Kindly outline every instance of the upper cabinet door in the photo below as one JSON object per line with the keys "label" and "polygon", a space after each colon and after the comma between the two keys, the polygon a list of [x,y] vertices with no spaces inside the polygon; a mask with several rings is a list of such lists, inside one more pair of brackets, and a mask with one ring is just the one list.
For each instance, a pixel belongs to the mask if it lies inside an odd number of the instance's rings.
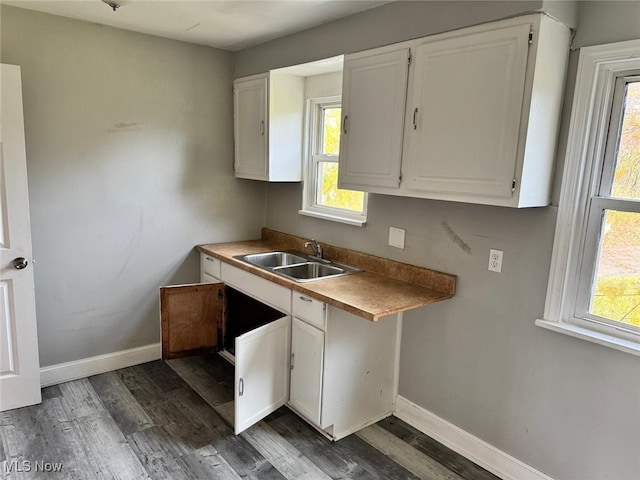
{"label": "upper cabinet door", "polygon": [[239,79],[234,82],[234,99],[235,177],[268,181],[269,177],[267,154],[268,150],[268,123],[267,119],[268,91],[268,74],[262,74]]}
{"label": "upper cabinet door", "polygon": [[528,58],[530,24],[512,26],[425,43],[416,48],[414,81],[407,107],[407,152],[403,168],[406,180],[406,189],[414,191],[511,198],[515,172]]}
{"label": "upper cabinet door", "polygon": [[234,425],[235,435],[240,433],[285,404],[289,399],[291,316],[284,316],[279,319],[235,338],[235,364]]}
{"label": "upper cabinet door", "polygon": [[343,119],[340,150],[339,187],[366,191],[368,186],[398,188],[400,181],[404,118],[409,60],[409,48],[403,48],[398,50],[386,51],[375,50],[346,56],[344,65],[342,109]]}

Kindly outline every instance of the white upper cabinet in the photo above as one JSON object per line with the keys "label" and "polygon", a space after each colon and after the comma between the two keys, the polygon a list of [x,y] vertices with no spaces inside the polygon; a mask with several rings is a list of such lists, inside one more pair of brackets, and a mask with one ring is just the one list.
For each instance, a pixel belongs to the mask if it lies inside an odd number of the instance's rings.
{"label": "white upper cabinet", "polygon": [[[362,77],[360,81],[347,83],[346,74],[350,58],[346,59],[343,99],[356,98],[347,114],[347,146],[339,168],[348,170],[340,185],[376,193],[515,207],[545,206],[549,203],[570,37],[570,28],[542,14],[535,14],[455,31],[397,45],[411,50],[413,58],[409,70],[407,88],[397,86],[391,93],[376,76]],[[381,112],[393,117],[387,100],[406,91],[405,122],[394,120],[393,128],[404,125],[400,162],[397,149],[390,151],[391,140],[380,140],[397,132],[381,132],[382,120],[375,118],[373,108],[382,104]],[[390,172],[400,171],[401,183],[383,183],[378,180],[385,164]],[[361,54],[371,63],[388,56],[391,46]],[[356,130],[355,119],[363,115],[362,128],[369,129],[368,134],[349,135]],[[352,170],[358,177],[347,176]],[[374,147],[378,154],[373,161]]]}
{"label": "white upper cabinet", "polygon": [[268,127],[267,104],[268,75],[264,74],[236,80],[234,84],[234,135],[235,173],[236,177],[263,180],[268,180],[268,163],[267,154],[268,140],[267,131]]}
{"label": "white upper cabinet", "polygon": [[409,103],[412,122],[408,131],[408,148],[404,171],[407,189],[424,192],[511,197],[522,105],[529,44],[530,25],[526,24],[427,43],[416,47],[413,90]]}
{"label": "white upper cabinet", "polygon": [[273,71],[272,72],[236,79],[234,83],[234,156],[235,176],[239,178],[276,182],[300,181],[302,170],[302,139],[304,99],[304,77]]}
{"label": "white upper cabinet", "polygon": [[339,179],[341,188],[360,190],[363,186],[398,187],[400,183],[400,174],[407,81],[410,53],[407,47],[386,52],[370,51],[345,56],[345,62],[343,74],[343,90],[342,113],[343,117],[341,137]]}

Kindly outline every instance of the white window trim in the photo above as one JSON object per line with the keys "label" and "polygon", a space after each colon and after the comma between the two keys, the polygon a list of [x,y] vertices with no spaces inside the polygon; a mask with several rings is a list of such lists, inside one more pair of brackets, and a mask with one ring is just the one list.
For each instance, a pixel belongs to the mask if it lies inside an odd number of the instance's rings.
{"label": "white window trim", "polygon": [[317,205],[316,201],[317,171],[313,157],[322,157],[318,155],[314,155],[318,140],[316,136],[317,114],[317,106],[334,103],[341,104],[341,95],[308,99],[306,107],[305,130],[305,143],[304,148],[305,154],[304,169],[303,204],[299,214],[356,226],[365,226],[367,219],[367,212],[368,196],[365,192],[363,213],[355,212]]}
{"label": "white window trim", "polygon": [[535,322],[538,326],[635,355],[640,356],[640,339],[638,335],[609,325],[599,325],[594,322],[582,321],[574,315],[584,240],[587,218],[587,202],[594,183],[598,181],[598,168],[606,145],[609,115],[607,106],[611,104],[616,77],[625,72],[640,68],[640,39],[625,42],[581,48],[580,54],[561,192],[544,315]]}

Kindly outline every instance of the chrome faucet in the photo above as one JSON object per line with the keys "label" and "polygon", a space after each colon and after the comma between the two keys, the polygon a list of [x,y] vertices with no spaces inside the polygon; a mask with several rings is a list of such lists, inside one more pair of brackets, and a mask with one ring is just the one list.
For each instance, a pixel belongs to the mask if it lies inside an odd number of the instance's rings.
{"label": "chrome faucet", "polygon": [[317,241],[312,239],[311,241],[307,241],[304,245],[306,249],[310,247],[314,252],[316,257],[320,259],[323,259],[323,253],[322,246]]}

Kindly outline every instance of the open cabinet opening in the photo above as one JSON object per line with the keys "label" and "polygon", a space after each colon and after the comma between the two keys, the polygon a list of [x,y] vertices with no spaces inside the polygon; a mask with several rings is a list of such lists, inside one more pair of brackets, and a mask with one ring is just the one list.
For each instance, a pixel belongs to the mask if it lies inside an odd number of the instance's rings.
{"label": "open cabinet opening", "polygon": [[226,285],[225,289],[226,311],[226,327],[224,331],[223,349],[232,355],[235,355],[235,339],[246,333],[268,324],[287,315],[243,293]]}
{"label": "open cabinet opening", "polygon": [[234,432],[238,434],[287,402],[289,398],[290,347],[291,331],[291,316],[278,310],[223,283],[206,283],[202,284],[162,287],[160,292],[163,360],[207,353],[219,352],[235,365],[234,406]]}

